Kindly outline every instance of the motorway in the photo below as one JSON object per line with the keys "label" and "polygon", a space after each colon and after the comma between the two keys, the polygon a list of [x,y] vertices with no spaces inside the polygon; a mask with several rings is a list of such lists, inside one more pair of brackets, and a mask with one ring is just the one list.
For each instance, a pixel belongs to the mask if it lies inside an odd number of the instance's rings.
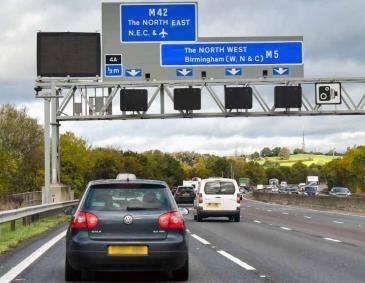
{"label": "motorway", "polygon": [[[365,217],[317,211],[313,210],[258,202],[244,199],[241,205],[241,223],[229,222],[222,218],[208,219],[201,223],[192,221],[192,213],[185,217],[190,237],[190,282],[344,282],[365,282]],[[65,241],[63,237],[38,257],[27,269],[25,264],[18,269],[19,273],[12,282],[64,282],[64,269]],[[26,244],[7,255],[0,258],[0,283],[5,282],[4,275],[13,267],[17,265],[51,239],[58,235],[66,229],[66,224],[39,238]],[[96,273],[95,282],[168,282],[161,274],[127,273]]]}

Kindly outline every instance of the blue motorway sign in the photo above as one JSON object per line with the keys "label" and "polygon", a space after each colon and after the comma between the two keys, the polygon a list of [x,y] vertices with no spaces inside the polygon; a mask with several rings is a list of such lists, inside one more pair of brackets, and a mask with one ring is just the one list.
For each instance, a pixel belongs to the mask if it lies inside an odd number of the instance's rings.
{"label": "blue motorway sign", "polygon": [[121,18],[120,22],[121,28],[120,38],[121,42],[150,42],[173,41],[196,41],[197,35],[197,7],[196,3],[165,3],[139,4],[125,3],[120,5],[120,12]]}
{"label": "blue motorway sign", "polygon": [[126,69],[125,72],[125,76],[128,77],[141,77],[142,75],[142,69]]}
{"label": "blue motorway sign", "polygon": [[302,46],[302,42],[293,41],[287,42],[233,42],[213,43],[209,42],[201,43],[162,43],[160,49],[160,63],[162,67],[175,66],[209,66],[232,65],[299,65],[303,64]]}
{"label": "blue motorway sign", "polygon": [[105,77],[121,77],[123,76],[123,72],[122,65],[120,64],[106,64],[105,67]]}

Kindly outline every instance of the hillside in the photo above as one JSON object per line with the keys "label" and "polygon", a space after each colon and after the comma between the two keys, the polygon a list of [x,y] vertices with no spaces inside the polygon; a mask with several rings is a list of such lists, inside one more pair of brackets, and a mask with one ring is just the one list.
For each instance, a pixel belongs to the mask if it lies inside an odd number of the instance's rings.
{"label": "hillside", "polygon": [[[333,159],[333,156],[324,155],[306,154],[298,154],[294,155],[290,155],[289,160],[281,160],[277,157],[267,157],[266,160],[279,163],[282,166],[291,166],[295,163],[299,161],[308,166],[312,164],[316,164],[321,165],[327,164],[329,162],[334,159],[340,158],[342,157],[335,156]],[[265,163],[265,159],[259,161],[259,163],[263,165]]]}

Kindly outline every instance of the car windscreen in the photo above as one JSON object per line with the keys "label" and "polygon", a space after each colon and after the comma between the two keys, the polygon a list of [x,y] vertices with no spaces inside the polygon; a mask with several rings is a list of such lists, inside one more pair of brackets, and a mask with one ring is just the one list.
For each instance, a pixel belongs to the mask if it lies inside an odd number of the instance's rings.
{"label": "car windscreen", "polygon": [[340,188],[336,188],[333,190],[337,193],[347,193],[348,191],[348,189],[346,188],[342,188],[338,187]]}
{"label": "car windscreen", "polygon": [[184,193],[194,193],[194,189],[191,187],[178,187],[177,192]]}
{"label": "car windscreen", "polygon": [[305,191],[311,192],[315,192],[316,190],[316,188],[314,187],[307,187],[306,186]]}
{"label": "car windscreen", "polygon": [[231,195],[235,193],[235,187],[233,183],[232,182],[218,181],[216,181],[206,182],[204,190],[205,194],[210,195]]}
{"label": "car windscreen", "polygon": [[171,210],[171,204],[165,187],[161,185],[135,184],[113,184],[109,185],[105,184],[106,185],[97,185],[90,187],[84,205],[84,210],[89,211],[89,210],[104,211],[117,211],[140,210]]}

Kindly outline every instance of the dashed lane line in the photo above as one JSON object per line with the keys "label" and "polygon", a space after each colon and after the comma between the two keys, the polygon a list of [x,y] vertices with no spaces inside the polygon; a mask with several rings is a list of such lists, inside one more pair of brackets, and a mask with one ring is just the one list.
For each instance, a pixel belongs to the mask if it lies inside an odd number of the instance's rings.
{"label": "dashed lane line", "polygon": [[308,216],[305,215],[304,217],[308,219],[312,219],[312,217]]}
{"label": "dashed lane line", "polygon": [[322,238],[325,240],[334,242],[339,243],[343,242],[341,241],[336,239],[325,237],[326,238]]}
{"label": "dashed lane line", "polygon": [[195,234],[191,234],[191,236],[199,241],[203,244],[206,245],[210,245],[211,243],[206,240]]}
{"label": "dashed lane line", "polygon": [[254,220],[253,222],[261,224],[260,223],[262,222],[258,220]]}
{"label": "dashed lane line", "polygon": [[249,271],[257,270],[255,268],[230,254],[222,250],[218,250],[217,252],[228,259],[245,269]]}
{"label": "dashed lane line", "polygon": [[282,230],[290,231],[293,229],[286,227],[283,226],[279,228],[283,229]]}
{"label": "dashed lane line", "polygon": [[331,222],[339,224],[344,224],[344,222],[335,220]]}

